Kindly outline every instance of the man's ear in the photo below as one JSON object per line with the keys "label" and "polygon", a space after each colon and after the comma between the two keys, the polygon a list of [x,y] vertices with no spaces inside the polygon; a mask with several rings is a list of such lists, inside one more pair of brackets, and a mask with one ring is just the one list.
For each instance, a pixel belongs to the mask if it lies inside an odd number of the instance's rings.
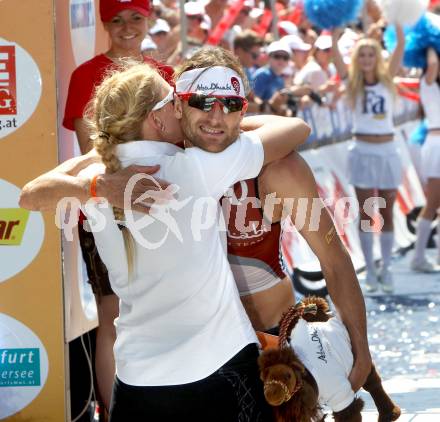
{"label": "man's ear", "polygon": [[248,108],[248,102],[246,102],[243,106],[242,110],[241,111],[241,115],[244,116]]}
{"label": "man's ear", "polygon": [[182,101],[176,94],[174,101],[174,111],[175,117],[179,120],[181,119],[183,114],[182,105]]}
{"label": "man's ear", "polygon": [[149,113],[149,119],[151,123],[151,124],[157,131],[162,132],[165,130],[165,126],[164,124],[157,114],[153,111]]}

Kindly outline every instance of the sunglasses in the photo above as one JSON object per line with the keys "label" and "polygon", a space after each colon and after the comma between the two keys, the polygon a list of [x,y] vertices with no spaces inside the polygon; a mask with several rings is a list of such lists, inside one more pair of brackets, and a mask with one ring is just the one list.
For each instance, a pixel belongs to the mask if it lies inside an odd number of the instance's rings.
{"label": "sunglasses", "polygon": [[174,89],[172,88],[171,87],[167,95],[160,101],[154,105],[151,111],[157,111],[164,107],[167,104],[173,101],[174,101]]}
{"label": "sunglasses", "polygon": [[236,96],[228,96],[208,95],[193,93],[184,93],[182,94],[177,94],[183,101],[187,101],[189,106],[200,110],[206,112],[210,112],[213,108],[216,103],[220,104],[224,113],[226,114],[241,111],[247,106],[247,100],[244,98]]}
{"label": "sunglasses", "polygon": [[201,15],[186,15],[187,19],[192,20],[196,20],[200,22],[203,22],[203,16]]}
{"label": "sunglasses", "polygon": [[287,61],[289,60],[289,56],[284,54],[272,54],[270,57],[276,60],[282,60]]}

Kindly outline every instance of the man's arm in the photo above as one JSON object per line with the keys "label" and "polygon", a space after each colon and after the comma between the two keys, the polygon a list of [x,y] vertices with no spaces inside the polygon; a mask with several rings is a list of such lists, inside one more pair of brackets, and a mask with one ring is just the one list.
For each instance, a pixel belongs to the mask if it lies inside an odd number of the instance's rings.
{"label": "man's arm", "polygon": [[[371,358],[368,346],[365,305],[357,277],[350,258],[337,233],[332,220],[325,208],[316,217],[320,220],[312,221],[312,204],[319,205],[320,201],[315,179],[310,168],[300,155],[292,152],[286,159],[267,165],[262,174],[265,184],[264,189],[265,193],[276,192],[277,198],[285,199],[294,198],[293,208],[290,214],[293,224],[295,222],[298,211],[299,221],[306,221],[302,227],[297,227],[319,260],[327,285],[330,296],[349,333],[355,360],[349,380],[355,392],[363,385],[371,369]],[[303,210],[297,208],[299,198],[307,198],[307,208]],[[313,230],[314,223],[318,230]],[[286,201],[285,206],[289,205]]]}
{"label": "man's arm", "polygon": [[[84,204],[90,197],[90,178],[77,176],[79,172],[90,165],[102,162],[94,149],[85,155],[70,159],[26,184],[21,193],[19,201],[20,207],[36,211],[50,211],[55,210],[59,201],[66,197],[74,197]],[[107,198],[110,203],[120,208],[124,208],[124,191],[128,181],[133,175],[141,173],[152,174],[158,171],[159,166],[148,167],[142,166],[130,166],[112,174],[102,174],[97,177],[97,195]],[[136,199],[148,190],[159,190],[158,186],[148,179],[143,179],[138,182],[133,190],[132,199]],[[149,206],[140,204],[132,207],[135,211],[148,212]],[[169,184],[157,179],[163,190]]]}
{"label": "man's arm", "polygon": [[31,210],[40,211],[55,210],[58,202],[64,197],[69,196],[78,198],[83,203],[87,201],[90,197],[89,191],[90,179],[75,177],[81,170],[94,163],[100,162],[100,158],[93,149],[85,155],[73,158],[68,160],[46,173],[27,183],[23,188],[20,196],[19,203],[20,207]]}
{"label": "man's arm", "polygon": [[262,141],[264,149],[264,164],[280,159],[286,156],[305,142],[310,134],[311,129],[304,121],[298,118],[287,117],[268,115],[263,116],[251,116],[244,118],[241,127],[247,130],[255,130]]}

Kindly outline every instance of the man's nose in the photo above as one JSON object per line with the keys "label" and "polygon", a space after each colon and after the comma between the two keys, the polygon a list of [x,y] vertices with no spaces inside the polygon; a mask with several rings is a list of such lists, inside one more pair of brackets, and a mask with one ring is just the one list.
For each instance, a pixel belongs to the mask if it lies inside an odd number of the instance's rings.
{"label": "man's nose", "polygon": [[212,120],[218,121],[222,121],[224,117],[224,115],[223,108],[224,108],[223,104],[219,101],[215,101],[212,108],[208,113],[209,118]]}

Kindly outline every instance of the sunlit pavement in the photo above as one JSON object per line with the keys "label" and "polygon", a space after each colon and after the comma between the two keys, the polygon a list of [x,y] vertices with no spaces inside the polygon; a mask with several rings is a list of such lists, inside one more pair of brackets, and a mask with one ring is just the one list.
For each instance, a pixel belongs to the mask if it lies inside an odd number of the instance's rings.
{"label": "sunlit pavement", "polygon": [[[409,268],[409,262],[413,251],[406,256],[396,258],[393,262],[393,271],[395,283],[395,289],[393,294],[376,293],[372,294],[365,294],[368,318],[369,342],[372,355],[384,383],[385,389],[402,409],[402,415],[398,420],[402,422],[440,422],[440,274],[421,274],[412,272]],[[369,422],[378,420],[375,406],[368,394],[361,391],[360,396],[365,400],[363,420]],[[436,251],[430,250],[429,254],[434,261]],[[362,275],[360,276],[362,286]]]}
{"label": "sunlit pavement", "polygon": [[[409,268],[409,262],[413,252],[409,252],[405,257],[396,258],[393,263],[393,270],[395,285],[394,295],[386,295],[382,293],[366,295],[370,349],[374,360],[384,381],[385,388],[402,410],[400,421],[440,421],[440,274],[422,274],[412,272]],[[360,393],[366,402],[364,420],[369,421],[377,420],[374,404],[368,394]],[[429,249],[429,254],[434,260],[436,251]]]}

